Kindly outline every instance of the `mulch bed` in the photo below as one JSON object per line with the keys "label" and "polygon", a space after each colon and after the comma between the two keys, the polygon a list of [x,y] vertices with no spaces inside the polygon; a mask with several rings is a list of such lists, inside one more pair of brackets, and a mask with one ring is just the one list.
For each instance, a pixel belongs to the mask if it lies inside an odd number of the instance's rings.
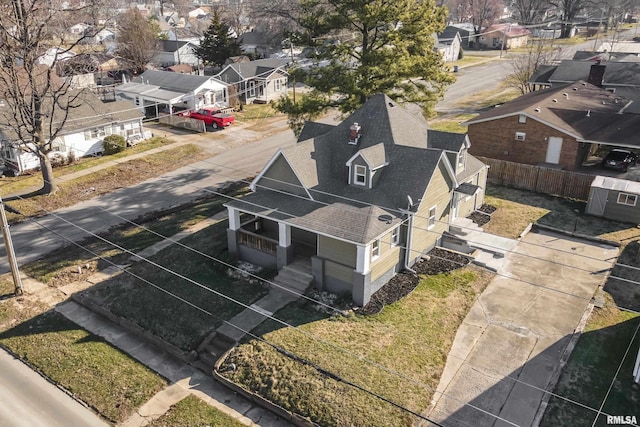
{"label": "mulch bed", "polygon": [[486,204],[484,204],[479,208],[470,214],[467,218],[472,220],[476,224],[481,227],[486,224],[491,220],[491,214],[495,212],[498,209],[494,206]]}
{"label": "mulch bed", "polygon": [[[403,298],[411,293],[417,286],[419,282],[419,277],[411,273],[402,272],[397,274],[385,285],[372,295],[371,299],[367,305],[357,310],[358,314],[367,315],[371,315],[379,313],[385,306],[393,303]],[[429,252],[430,258],[421,260],[414,265],[413,269],[419,274],[433,275],[454,270],[467,265],[471,262],[472,257],[457,253],[437,248]]]}

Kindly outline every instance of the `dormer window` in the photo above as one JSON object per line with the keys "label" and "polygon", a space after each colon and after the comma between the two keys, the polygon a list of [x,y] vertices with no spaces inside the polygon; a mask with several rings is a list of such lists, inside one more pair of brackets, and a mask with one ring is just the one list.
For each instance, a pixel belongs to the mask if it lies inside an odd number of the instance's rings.
{"label": "dormer window", "polygon": [[361,127],[356,121],[350,128],[349,138],[349,142],[348,143],[352,145],[356,145],[361,135]]}
{"label": "dormer window", "polygon": [[366,185],[367,170],[366,166],[360,165],[355,165],[354,172],[354,184],[363,186]]}

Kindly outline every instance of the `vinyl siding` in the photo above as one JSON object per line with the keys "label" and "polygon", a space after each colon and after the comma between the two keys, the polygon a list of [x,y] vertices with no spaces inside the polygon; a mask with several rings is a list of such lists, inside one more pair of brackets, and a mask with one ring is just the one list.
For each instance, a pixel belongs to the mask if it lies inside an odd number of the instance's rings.
{"label": "vinyl siding", "polygon": [[355,269],[356,263],[357,250],[355,245],[320,235],[318,237],[318,256]]}
{"label": "vinyl siding", "polygon": [[261,186],[277,190],[285,191],[292,194],[304,196],[308,196],[302,185],[288,163],[282,155],[280,155],[257,183],[257,187]]}
{"label": "vinyl siding", "polygon": [[[452,183],[442,163],[436,169],[422,200],[418,211],[414,217],[413,226],[410,258],[413,260],[417,259],[422,253],[427,251],[435,246],[444,231],[448,229]],[[437,206],[436,215],[436,222],[433,228],[428,230],[429,209],[434,206]]]}
{"label": "vinyl siding", "polygon": [[[617,203],[618,197],[619,194],[624,192],[609,190],[609,192],[603,215],[604,218],[625,222],[640,224],[640,195],[637,195],[637,202],[635,207]],[[626,194],[634,194],[632,193],[625,193]]]}
{"label": "vinyl siding", "polygon": [[380,256],[371,263],[371,280],[372,282],[376,280],[389,270],[396,267],[400,263],[402,262],[401,254],[401,248],[402,244],[395,246],[391,246],[391,232],[389,232],[380,239]]}

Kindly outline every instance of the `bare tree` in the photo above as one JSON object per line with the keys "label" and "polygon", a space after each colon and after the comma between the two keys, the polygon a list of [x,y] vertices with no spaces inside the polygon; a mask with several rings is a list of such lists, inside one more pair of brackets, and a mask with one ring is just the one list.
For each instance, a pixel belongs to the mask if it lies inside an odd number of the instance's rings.
{"label": "bare tree", "polygon": [[144,17],[136,9],[129,9],[120,16],[118,20],[119,29],[117,39],[118,45],[116,53],[123,58],[133,63],[138,72],[142,72],[149,62],[157,52],[159,40],[158,38],[159,28],[158,24]]}
{"label": "bare tree", "polygon": [[574,20],[581,10],[588,6],[592,3],[592,0],[548,0],[549,4],[556,7],[562,13],[562,21],[561,38],[569,38],[571,35],[571,29],[574,24]]}
{"label": "bare tree", "polygon": [[527,25],[541,22],[548,7],[548,3],[547,0],[514,0],[512,4],[518,16],[518,22],[523,25]]}
{"label": "bare tree", "polygon": [[513,56],[510,64],[511,70],[505,79],[505,83],[509,86],[519,90],[522,95],[531,92],[533,88],[530,82],[536,71],[543,66],[548,65],[559,59],[559,49],[553,48],[551,43],[547,44],[543,39],[539,39],[538,43],[533,44],[529,47],[529,51],[527,55],[517,55]]}
{"label": "bare tree", "polygon": [[[94,0],[87,0],[77,7],[62,7],[62,2],[47,0],[13,0],[0,3],[0,65],[0,95],[5,105],[0,108],[0,130],[4,136],[5,143],[10,143],[23,152],[30,152],[39,159],[43,181],[42,194],[54,193],[57,189],[48,155],[56,138],[63,132],[71,109],[79,105],[78,94],[69,90],[69,84],[57,78],[55,64],[65,54],[70,52],[87,37],[100,30],[95,26],[91,33],[68,39],[66,30],[71,17],[78,13],[90,13],[97,4]],[[43,65],[38,62],[48,50],[52,66]]]}
{"label": "bare tree", "polygon": [[456,7],[459,11],[459,16],[468,19],[473,25],[475,34],[480,34],[484,28],[488,27],[496,21],[500,14],[503,4],[501,0],[458,0]]}

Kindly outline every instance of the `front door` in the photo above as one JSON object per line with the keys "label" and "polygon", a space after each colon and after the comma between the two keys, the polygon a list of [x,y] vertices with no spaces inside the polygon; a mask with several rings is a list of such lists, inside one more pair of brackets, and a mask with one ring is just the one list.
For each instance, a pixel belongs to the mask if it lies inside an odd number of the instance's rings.
{"label": "front door", "polygon": [[563,139],[558,137],[548,137],[548,145],[547,149],[545,162],[552,164],[558,164],[559,163],[562,146]]}

